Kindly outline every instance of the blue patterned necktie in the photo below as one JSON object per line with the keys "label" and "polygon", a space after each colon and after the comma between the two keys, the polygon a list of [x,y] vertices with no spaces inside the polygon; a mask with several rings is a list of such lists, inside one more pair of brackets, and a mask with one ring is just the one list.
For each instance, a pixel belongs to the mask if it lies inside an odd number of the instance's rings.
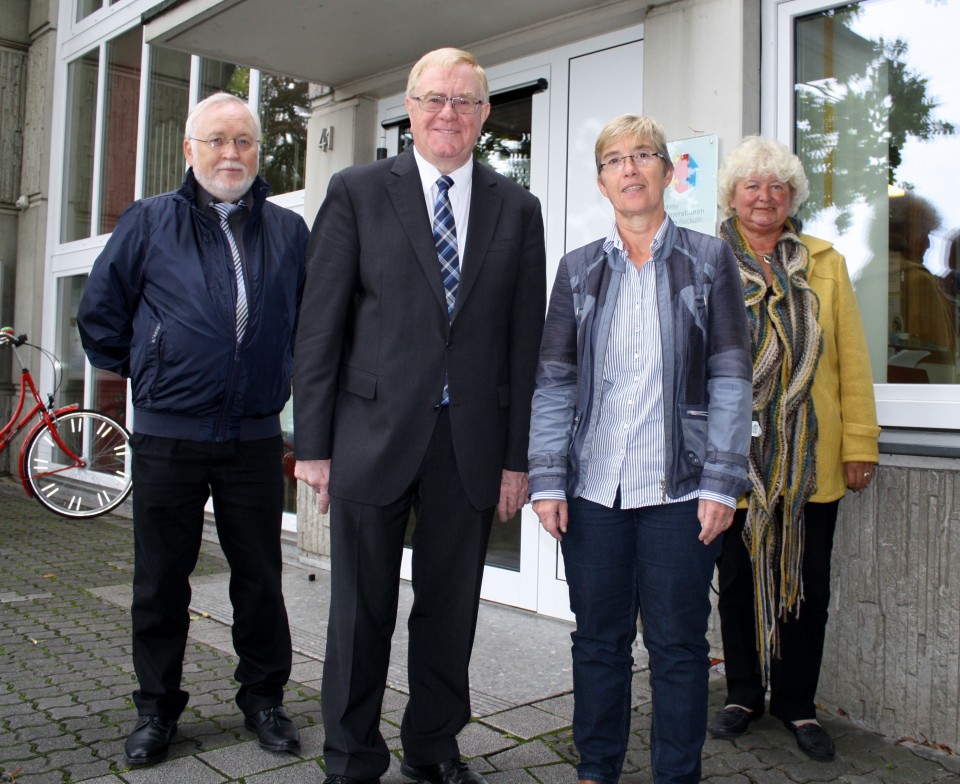
{"label": "blue patterned necktie", "polygon": [[242,341],[248,318],[248,307],[240,252],[233,233],[229,224],[229,217],[238,209],[245,205],[242,200],[236,204],[218,202],[212,204],[213,209],[217,212],[220,218],[220,226],[226,237],[232,253],[237,289],[236,312],[236,334],[238,343]]}
{"label": "blue patterned necktie", "polygon": [[[448,317],[452,316],[455,304],[460,274],[456,228],[448,192],[454,182],[451,177],[444,175],[437,180],[438,194],[434,207],[433,234],[437,250],[446,297]],[[449,390],[446,378],[440,405],[449,405]]]}

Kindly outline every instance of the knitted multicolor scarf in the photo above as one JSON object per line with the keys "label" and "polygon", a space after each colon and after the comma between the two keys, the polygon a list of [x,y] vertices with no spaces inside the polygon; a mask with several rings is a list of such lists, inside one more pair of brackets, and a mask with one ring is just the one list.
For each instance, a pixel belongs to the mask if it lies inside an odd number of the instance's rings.
{"label": "knitted multicolor scarf", "polygon": [[[751,332],[753,358],[753,413],[761,434],[751,440],[749,467],[750,490],[743,540],[749,552],[753,568],[757,646],[764,685],[768,682],[771,657],[780,655],[777,620],[798,615],[803,594],[801,567],[803,555],[803,509],[816,485],[815,455],[817,442],[817,423],[811,397],[812,381],[822,348],[822,330],[818,324],[819,300],[808,284],[809,251],[799,238],[799,222],[788,219],[769,262],[772,278],[769,292],[761,265],[740,229],[735,216],[723,222],[719,235],[731,245],[738,261]],[[778,503],[781,507],[780,524],[775,513]]]}

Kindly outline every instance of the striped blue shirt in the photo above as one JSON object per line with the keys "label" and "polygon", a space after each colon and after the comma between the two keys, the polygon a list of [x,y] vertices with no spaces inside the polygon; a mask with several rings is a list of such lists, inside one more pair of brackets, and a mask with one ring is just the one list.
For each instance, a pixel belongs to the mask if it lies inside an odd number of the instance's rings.
{"label": "striped blue shirt", "polygon": [[[615,223],[604,246],[605,253],[615,250],[624,256],[626,269],[620,287],[604,356],[603,387],[599,404],[599,418],[591,451],[592,455],[582,497],[607,507],[613,507],[619,489],[621,496],[620,505],[624,510],[698,498],[696,491],[677,499],[668,499],[664,491],[666,469],[664,423],[662,348],[657,300],[656,270],[652,259],[638,270],[630,261]],[[667,223],[665,219],[651,243],[651,258],[655,257],[660,250]]]}

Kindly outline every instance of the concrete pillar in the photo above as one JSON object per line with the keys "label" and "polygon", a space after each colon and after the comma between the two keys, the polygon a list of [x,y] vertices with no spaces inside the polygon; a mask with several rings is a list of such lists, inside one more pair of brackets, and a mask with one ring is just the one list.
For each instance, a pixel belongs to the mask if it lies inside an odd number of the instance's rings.
{"label": "concrete pillar", "polygon": [[17,263],[14,319],[16,327],[38,341],[41,337],[42,315],[37,303],[43,301],[49,192],[50,158],[54,79],[57,48],[57,29],[58,4],[55,0],[35,1],[30,3],[28,35],[30,40],[26,74],[26,99],[23,123],[23,160],[20,191],[26,205],[21,211],[18,229],[18,259]]}
{"label": "concrete pillar", "polygon": [[311,225],[325,195],[329,181],[336,172],[353,164],[370,162],[375,160],[377,103],[374,99],[356,95],[344,101],[336,101],[330,92],[312,95],[312,115],[307,127],[307,145],[304,216]]}
{"label": "concrete pillar", "polygon": [[644,21],[643,111],[664,124],[668,139],[679,139],[711,134],[719,136],[721,158],[745,136],[760,131],[760,0],[683,0],[656,6],[649,10]]}

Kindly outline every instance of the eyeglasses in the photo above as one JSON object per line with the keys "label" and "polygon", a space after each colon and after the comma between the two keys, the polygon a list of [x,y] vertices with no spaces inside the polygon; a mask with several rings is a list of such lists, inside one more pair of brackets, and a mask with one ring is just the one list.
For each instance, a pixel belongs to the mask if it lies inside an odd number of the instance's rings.
{"label": "eyeglasses", "polygon": [[656,158],[666,160],[664,155],[658,152],[650,152],[643,151],[633,154],[613,157],[600,164],[601,169],[606,167],[610,170],[618,170],[622,169],[628,159],[632,159],[638,168],[644,168],[650,166]]}
{"label": "eyeglasses", "polygon": [[200,139],[193,137],[187,137],[192,140],[205,143],[211,150],[217,150],[225,146],[231,142],[233,142],[239,152],[246,152],[254,148],[260,141],[244,137],[235,138],[215,137],[208,139]]}
{"label": "eyeglasses", "polygon": [[418,102],[421,110],[430,113],[437,113],[443,110],[447,102],[450,102],[457,114],[466,115],[477,113],[484,102],[483,100],[454,96],[456,97],[447,97],[433,94],[422,96],[410,96],[410,98]]}

